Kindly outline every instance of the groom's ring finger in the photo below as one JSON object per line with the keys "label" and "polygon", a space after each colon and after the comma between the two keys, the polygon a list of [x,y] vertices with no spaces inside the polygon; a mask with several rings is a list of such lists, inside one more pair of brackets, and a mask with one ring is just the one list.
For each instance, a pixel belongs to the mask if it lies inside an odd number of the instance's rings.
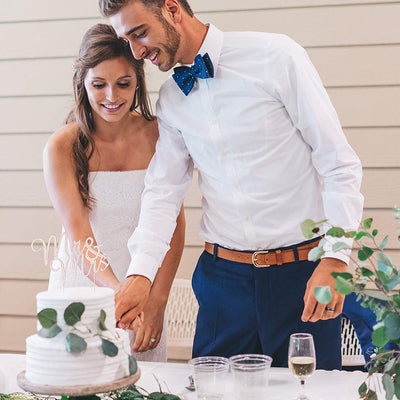
{"label": "groom's ring finger", "polygon": [[326,320],[328,320],[334,318],[336,314],[336,307],[334,306],[326,306],[324,310],[324,311],[323,315],[321,319]]}

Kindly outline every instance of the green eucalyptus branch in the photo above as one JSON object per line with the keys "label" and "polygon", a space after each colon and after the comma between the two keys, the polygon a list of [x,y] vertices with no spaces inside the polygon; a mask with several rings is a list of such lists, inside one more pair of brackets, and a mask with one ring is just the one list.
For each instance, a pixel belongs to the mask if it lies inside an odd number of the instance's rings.
{"label": "green eucalyptus branch", "polygon": [[[127,388],[118,390],[102,394],[75,397],[77,396],[62,396],[60,400],[181,400],[181,398],[175,395],[163,391],[159,384],[159,392],[154,392],[150,393],[141,387],[135,385],[131,385]],[[9,394],[0,394],[0,400],[57,400],[57,398],[53,396],[45,396],[32,393],[22,392],[16,392]]]}
{"label": "green eucalyptus branch", "polygon": [[153,376],[158,384],[159,390],[158,392],[152,392],[150,393],[142,388],[134,385],[129,386],[127,389],[120,390],[109,393],[105,395],[105,399],[114,400],[181,400],[181,398],[173,394],[163,391],[159,381],[153,373]]}
{"label": "green eucalyptus branch", "polygon": [[[376,346],[375,353],[367,365],[369,372],[367,380],[360,386],[359,391],[360,398],[364,400],[372,400],[377,399],[375,373],[381,373],[378,379],[381,380],[386,394],[386,400],[400,399],[400,346],[400,271],[393,263],[390,257],[383,252],[389,239],[386,235],[379,245],[377,239],[378,229],[372,229],[372,218],[367,218],[362,223],[361,228],[357,231],[345,231],[341,228],[332,226],[326,221],[315,222],[307,219],[302,225],[303,234],[309,240],[319,233],[322,224],[328,227],[325,236],[325,242],[330,243],[333,251],[339,251],[344,254],[344,248],[353,251],[358,250],[358,260],[350,252],[350,259],[355,267],[354,275],[350,273],[331,273],[336,280],[336,289],[343,294],[355,293],[362,307],[370,308],[375,314],[377,322],[373,328],[372,343]],[[314,292],[318,302],[325,303],[332,297],[329,287],[318,287]],[[324,241],[317,248],[310,250],[309,259],[315,261],[325,255]],[[400,244],[400,207],[394,207],[393,216],[399,224],[397,231],[398,239]],[[351,248],[344,242],[336,242],[336,238],[352,238],[354,242]],[[398,347],[396,350],[389,350],[384,347],[389,343]],[[331,242],[330,237],[335,238],[335,243]],[[376,288],[369,288],[374,284]]]}

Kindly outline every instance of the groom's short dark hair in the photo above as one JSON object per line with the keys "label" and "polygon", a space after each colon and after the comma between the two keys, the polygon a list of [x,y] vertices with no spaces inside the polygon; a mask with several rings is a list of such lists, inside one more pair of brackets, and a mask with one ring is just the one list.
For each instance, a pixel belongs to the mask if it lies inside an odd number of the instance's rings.
{"label": "groom's short dark hair", "polygon": [[[103,16],[109,17],[115,14],[132,0],[99,0],[99,4],[100,10]],[[158,15],[162,7],[164,6],[165,0],[134,0],[139,1],[145,6],[149,8],[153,8]],[[177,0],[181,6],[187,13],[191,17],[195,16],[187,0]]]}

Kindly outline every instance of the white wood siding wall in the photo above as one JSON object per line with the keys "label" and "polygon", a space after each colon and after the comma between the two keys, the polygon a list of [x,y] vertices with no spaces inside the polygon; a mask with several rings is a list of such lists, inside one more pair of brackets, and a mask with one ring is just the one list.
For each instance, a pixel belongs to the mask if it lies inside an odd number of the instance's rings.
{"label": "white wood siding wall", "polygon": [[[71,105],[71,89],[72,63],[78,49],[82,35],[91,25],[102,20],[97,9],[97,0],[20,0],[3,2],[0,17],[0,288],[0,352],[23,352],[25,348],[25,337],[35,331],[35,294],[47,287],[48,270],[44,269],[42,254],[33,254],[30,248],[31,241],[37,237],[45,238],[60,232],[60,225],[48,199],[42,176],[42,149],[49,135],[61,124]],[[365,197],[365,215],[374,217],[381,231],[393,233],[388,247],[394,260],[399,264],[400,252],[396,246],[395,225],[391,217],[391,206],[400,203],[400,30],[399,25],[400,1],[345,0],[190,0],[201,21],[215,23],[221,30],[253,30],[286,33],[307,49],[320,74],[338,113],[348,139],[359,155],[364,166],[363,193]],[[185,202],[187,225],[186,247],[178,276],[189,278],[202,248],[202,242],[197,233],[197,226],[200,216],[200,196],[194,182]],[[151,66],[147,69],[152,101],[156,101],[158,88],[166,77]]]}

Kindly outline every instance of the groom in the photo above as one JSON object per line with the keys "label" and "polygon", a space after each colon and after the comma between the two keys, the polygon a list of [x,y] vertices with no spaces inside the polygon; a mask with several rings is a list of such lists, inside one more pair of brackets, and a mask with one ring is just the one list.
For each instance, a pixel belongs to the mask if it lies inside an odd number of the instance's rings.
{"label": "groom", "polygon": [[[162,71],[171,70],[177,63],[181,64],[161,87],[157,110],[160,135],[155,155],[148,170],[139,224],[128,244],[132,259],[127,278],[116,296],[118,325],[127,327],[143,308],[150,286],[168,248],[180,207],[192,178],[194,164],[198,169],[203,211],[199,232],[205,241],[205,249],[198,262],[193,278],[193,288],[200,306],[192,356],[207,355],[229,356],[241,353],[264,353],[273,357],[275,366],[287,366],[288,336],[295,331],[313,333],[317,354],[317,368],[341,369],[340,342],[340,319],[344,298],[335,289],[331,273],[347,271],[348,256],[328,251],[320,263],[307,260],[308,251],[319,243],[315,239],[304,243],[300,223],[308,218],[319,220],[327,218],[332,225],[355,230],[361,218],[363,198],[360,193],[361,167],[359,160],[345,139],[335,111],[305,50],[285,35],[251,32],[222,32],[212,25],[205,25],[196,18],[186,0],[100,0],[101,11],[110,21],[119,36],[126,41],[137,59],[148,59]],[[318,303],[313,294],[315,286],[330,286],[334,297],[328,305]]]}

